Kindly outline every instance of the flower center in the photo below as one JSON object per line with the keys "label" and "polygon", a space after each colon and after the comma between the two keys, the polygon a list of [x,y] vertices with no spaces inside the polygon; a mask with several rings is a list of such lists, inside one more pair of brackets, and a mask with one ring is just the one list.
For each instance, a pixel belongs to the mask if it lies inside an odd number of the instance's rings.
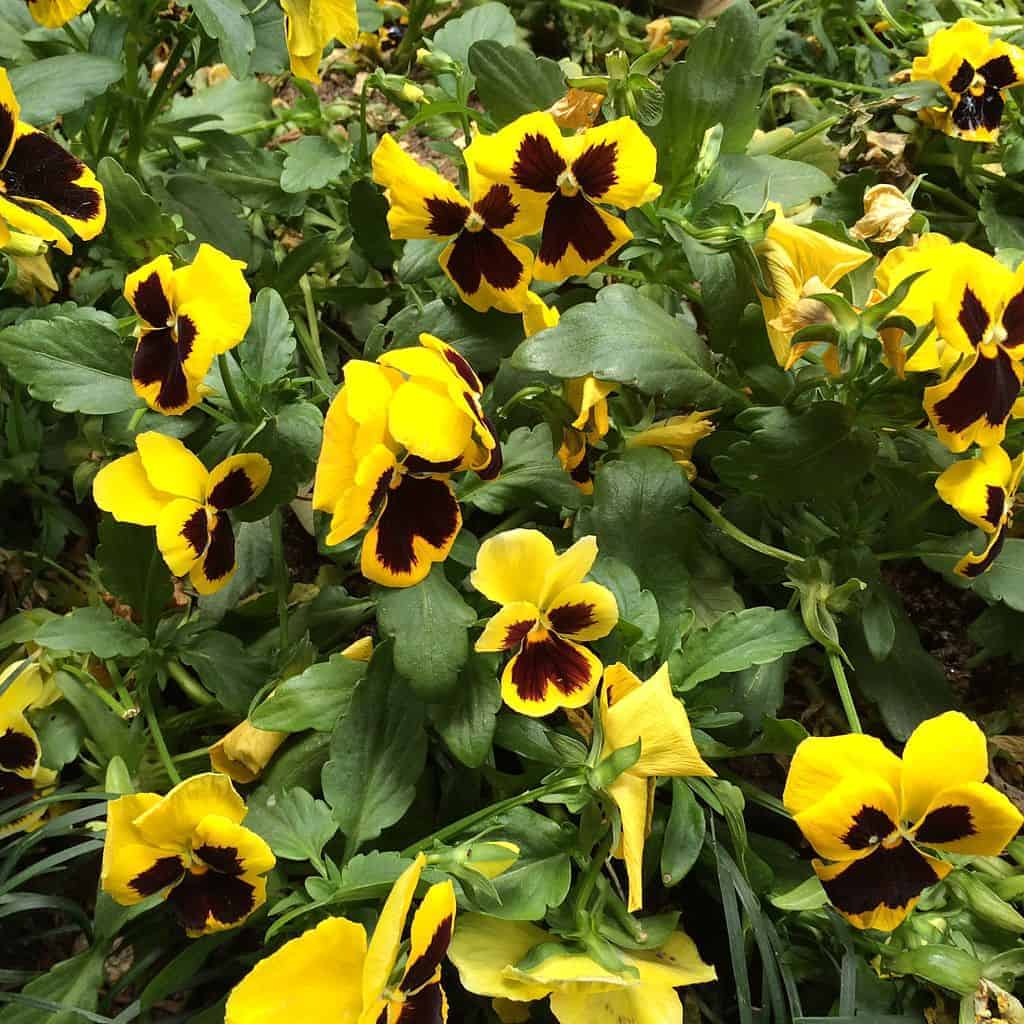
{"label": "flower center", "polygon": [[533,643],[539,643],[545,641],[549,635],[549,631],[541,620],[539,620],[531,629],[527,635],[527,641]]}
{"label": "flower center", "polygon": [[478,232],[485,227],[485,222],[482,216],[475,210],[471,210],[464,225],[465,229],[471,232]]}
{"label": "flower center", "polygon": [[579,192],[580,188],[579,184],[571,170],[567,168],[559,174],[556,183],[559,190],[565,196],[574,196]]}
{"label": "flower center", "polygon": [[970,84],[969,89],[970,93],[975,96],[981,96],[985,91],[987,87],[987,82],[980,73],[976,72]]}

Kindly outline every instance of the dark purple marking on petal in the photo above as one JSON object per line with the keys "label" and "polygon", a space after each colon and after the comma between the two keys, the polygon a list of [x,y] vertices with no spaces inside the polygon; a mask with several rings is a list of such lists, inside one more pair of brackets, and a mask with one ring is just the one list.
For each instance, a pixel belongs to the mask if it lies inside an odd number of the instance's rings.
{"label": "dark purple marking on petal", "polygon": [[965,92],[973,80],[974,76],[974,68],[967,60],[963,60],[959,66],[957,71],[950,81],[949,86],[950,90],[954,93],[961,93]]}
{"label": "dark purple marking on petal", "polygon": [[843,843],[853,850],[863,850],[875,845],[895,831],[896,825],[886,813],[880,809],[866,804],[853,816],[853,825],[841,838]]}
{"label": "dark purple marking on petal", "polygon": [[970,286],[966,285],[964,289],[958,320],[971,343],[976,346],[982,343],[990,323],[990,318],[986,309]]}
{"label": "dark purple marking on petal", "polygon": [[17,138],[6,164],[0,171],[0,181],[4,184],[8,199],[24,198],[46,203],[60,213],[81,220],[88,220],[98,216],[101,209],[100,192],[95,188],[75,184],[87,169],[84,164],[43,133],[31,132]]}
{"label": "dark purple marking on petal", "polygon": [[155,328],[162,328],[168,326],[172,316],[172,309],[165,293],[158,273],[154,271],[140,282],[135,291],[133,298],[135,308],[139,316]]}
{"label": "dark purple marking on petal", "polygon": [[414,960],[410,959],[399,987],[403,993],[414,993],[430,982],[445,956],[451,941],[454,920],[449,916],[439,922],[438,926],[421,956]]}
{"label": "dark purple marking on petal", "polygon": [[30,768],[35,764],[39,756],[39,749],[30,736],[9,728],[0,737],[0,768],[13,772]]}
{"label": "dark purple marking on petal", "polygon": [[[35,790],[34,782],[13,772],[0,770],[0,808],[9,800],[22,802],[27,800]],[[9,822],[4,827],[9,826]]]}
{"label": "dark purple marking on petal", "polygon": [[465,206],[452,200],[443,199],[438,197],[431,197],[426,200],[426,205],[431,217],[426,229],[438,237],[445,238],[457,234],[462,230],[469,215],[469,209]]}
{"label": "dark purple marking on petal", "polygon": [[570,197],[557,192],[549,201],[545,217],[538,259],[541,263],[554,266],[563,258],[571,244],[583,260],[589,262],[598,261],[610,253],[614,246],[615,239],[595,208],[582,192]]}
{"label": "dark purple marking on petal", "polygon": [[552,685],[564,695],[570,695],[585,687],[590,681],[590,666],[583,654],[570,643],[552,632],[545,639],[532,642],[527,639],[515,660],[512,671],[512,682],[522,700],[538,702],[543,700]]}
{"label": "dark purple marking on petal", "polygon": [[207,499],[208,504],[220,510],[235,508],[250,500],[254,493],[254,486],[248,474],[240,467],[234,467],[212,488]]}
{"label": "dark purple marking on petal", "polygon": [[492,185],[484,197],[475,204],[474,209],[482,218],[487,227],[494,230],[499,230],[507,227],[513,222],[519,211],[519,206],[514,202],[511,190],[507,185],[501,184]]}
{"label": "dark purple marking on petal", "polygon": [[210,868],[223,874],[234,875],[240,875],[243,871],[243,866],[237,849],[233,847],[226,847],[204,844],[195,849],[196,855]]}
{"label": "dark purple marking on petal", "polygon": [[967,92],[962,94],[952,112],[951,118],[955,126],[965,132],[974,131],[983,127],[993,132],[1000,124],[1005,102],[999,90],[987,87],[979,97]]}
{"label": "dark purple marking on petal", "polygon": [[1003,520],[1006,504],[1006,491],[1000,486],[988,485],[986,489],[986,510],[983,517],[994,529],[998,529]]}
{"label": "dark purple marking on petal", "polygon": [[203,572],[208,579],[214,582],[227,576],[235,566],[235,547],[233,529],[229,517],[223,513],[218,513],[215,518],[213,527],[210,533],[209,543],[203,565]]}
{"label": "dark purple marking on petal", "polygon": [[948,805],[939,807],[928,813],[914,834],[915,841],[928,845],[946,843],[964,839],[977,833],[970,807],[965,805]]}
{"label": "dark purple marking on petal", "polygon": [[239,877],[214,871],[208,871],[202,874],[187,873],[180,883],[171,890],[167,898],[187,929],[192,932],[202,931],[211,917],[218,922],[225,925],[238,924],[255,909],[255,887]]}
{"label": "dark purple marking on petal", "polygon": [[416,563],[414,539],[420,536],[435,548],[443,548],[453,538],[459,527],[459,507],[447,481],[406,475],[397,488],[391,490],[377,523],[376,560],[392,574],[401,575],[411,573]]}
{"label": "dark purple marking on petal", "polygon": [[1013,62],[1009,56],[1004,54],[986,62],[978,68],[978,72],[985,80],[988,86],[997,89],[1004,89],[1010,87],[1018,81]]}
{"label": "dark purple marking on petal", "polygon": [[408,472],[418,474],[438,474],[454,472],[462,462],[462,456],[442,462],[433,462],[411,453],[403,460],[403,466]]}
{"label": "dark purple marking on petal", "polygon": [[573,175],[580,187],[590,198],[597,199],[604,195],[618,180],[615,164],[618,148],[615,142],[604,142],[585,149],[572,165]]}
{"label": "dark purple marking on petal", "polygon": [[395,1024],[442,1024],[444,1017],[444,995],[439,981],[427,985],[402,1003]]}
{"label": "dark purple marking on petal", "polygon": [[1009,356],[1000,349],[994,357],[979,354],[952,391],[935,405],[934,412],[938,421],[951,433],[961,433],[973,424],[984,421],[992,425],[1005,423],[1020,392],[1020,384]]}
{"label": "dark purple marking on petal", "polygon": [[199,557],[205,552],[209,539],[208,519],[205,508],[198,507],[185,522],[180,533],[195,553],[195,557]]}
{"label": "dark purple marking on petal", "polygon": [[145,897],[151,896],[178,883],[186,871],[180,857],[171,855],[156,860],[151,866],[136,876],[129,882],[129,886],[138,894]]}
{"label": "dark purple marking on petal", "polygon": [[462,231],[455,241],[449,260],[447,270],[455,282],[468,296],[478,292],[484,279],[496,290],[512,290],[521,282],[524,271],[523,264],[502,238],[486,228],[476,232]]}
{"label": "dark purple marking on petal", "polygon": [[1013,296],[1006,305],[1002,318],[1002,324],[1007,336],[1002,345],[1006,348],[1016,348],[1024,343],[1024,290]]}
{"label": "dark purple marking on petal", "polygon": [[536,624],[536,620],[523,620],[507,626],[503,646],[503,650],[512,650],[517,648],[522,644],[529,632],[533,629]]}
{"label": "dark purple marking on petal", "polygon": [[566,168],[566,162],[555,150],[547,137],[540,134],[527,134],[521,141],[512,170],[512,176],[517,185],[527,190],[545,193],[553,193],[558,189],[557,179]]}
{"label": "dark purple marking on petal", "polygon": [[991,538],[986,548],[977,561],[967,562],[962,573],[969,579],[977,578],[986,572],[994,563],[1002,551],[1007,535],[1006,524]]}
{"label": "dark purple marking on petal", "polygon": [[555,632],[564,635],[572,635],[592,625],[596,622],[594,606],[587,602],[578,602],[552,608],[548,614],[551,625]]}

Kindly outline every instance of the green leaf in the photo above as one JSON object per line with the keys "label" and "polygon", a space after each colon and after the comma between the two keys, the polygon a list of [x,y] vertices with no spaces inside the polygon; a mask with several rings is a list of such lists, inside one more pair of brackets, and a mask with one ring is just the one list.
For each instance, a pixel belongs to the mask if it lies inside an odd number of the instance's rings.
{"label": "green leaf", "polygon": [[218,40],[222,57],[236,79],[244,79],[249,72],[251,56],[256,44],[254,28],[247,8],[241,0],[189,0],[189,4],[197,15],[205,33]]}
{"label": "green leaf", "polygon": [[41,627],[35,635],[34,642],[40,646],[55,650],[82,653],[91,653],[102,659],[124,656],[129,657],[141,654],[148,646],[147,640],[132,623],[116,616],[105,606],[78,608],[65,616],[52,620]]}
{"label": "green leaf", "polygon": [[80,717],[66,701],[60,701],[32,714],[31,718],[42,749],[42,762],[45,767],[58,771],[77,757],[81,749],[85,731],[84,725]]}
{"label": "green leaf", "polygon": [[266,682],[271,668],[264,659],[248,649],[239,638],[231,634],[210,629],[189,640],[187,646],[179,652],[180,659],[196,671],[203,683],[226,709],[241,715],[246,714],[253,696]]}
{"label": "green leaf", "polygon": [[121,757],[131,772],[136,769],[149,741],[144,728],[144,721],[140,716],[130,724],[114,713],[112,709],[76,678],[63,671],[58,671],[54,677],[57,687],[81,718],[89,735],[107,762],[116,757]]}
{"label": "green leaf", "polygon": [[243,371],[252,382],[258,385],[267,385],[283,377],[290,367],[296,348],[293,325],[286,307],[278,292],[271,288],[262,288],[253,303],[252,321],[241,346],[238,350]]}
{"label": "green leaf", "polygon": [[660,616],[657,601],[650,591],[642,588],[635,572],[625,562],[601,552],[589,575],[591,579],[608,588],[614,594],[619,612],[619,625],[615,633],[621,633],[627,625],[637,630],[635,636],[627,641],[632,661],[640,661],[653,656],[660,624]]}
{"label": "green leaf", "polygon": [[510,364],[517,369],[546,372],[563,379],[592,375],[599,379],[629,385],[672,406],[733,407],[744,401],[741,395],[715,378],[710,352],[693,327],[680,318],[673,317],[630,285],[618,284],[603,288],[595,303],[581,303],[566,311],[558,325],[526,340],[514,353]]}
{"label": "green leaf", "polygon": [[[5,1008],[1,1015],[5,1024],[80,1024],[84,1021],[105,1021],[109,1019],[95,1014],[104,982],[104,959],[107,947],[104,943],[54,965],[28,983],[22,990],[22,995],[28,998],[24,1004],[15,1003]],[[77,1008],[80,1012],[60,1007]]]}
{"label": "green leaf", "polygon": [[104,189],[107,212],[107,219],[103,234],[103,241],[133,262],[142,263],[171,250],[185,240],[185,235],[162,210],[154,198],[144,191],[136,179],[125,171],[112,157],[104,157],[97,166],[96,175]]}
{"label": "green leaf", "polygon": [[706,820],[704,812],[684,778],[673,778],[672,783],[672,807],[666,826],[663,840],[660,865],[663,884],[667,887],[675,886],[687,875],[695,863],[703,847],[706,830]]}
{"label": "green leaf", "polygon": [[683,646],[680,660],[674,666],[678,666],[679,676],[675,684],[675,689],[684,691],[726,672],[735,672],[776,661],[784,654],[801,649],[812,642],[796,612],[765,607],[754,607],[726,614],[708,629],[699,630],[689,636]]}
{"label": "green leaf", "polygon": [[340,177],[349,166],[350,154],[340,148],[334,143],[320,136],[305,136],[288,146],[280,181],[280,188],[287,193],[295,193],[323,188]]}
{"label": "green leaf", "polygon": [[21,105],[21,120],[37,126],[49,123],[59,116],[79,109],[87,102],[99,96],[122,77],[124,70],[121,60],[85,53],[74,53],[37,60],[9,71],[10,83]]}
{"label": "green leaf", "polygon": [[[197,124],[212,122],[209,126],[231,133],[270,117],[273,91],[265,82],[252,78],[241,80],[229,79],[209,88],[197,91],[188,97],[176,95],[169,109],[156,123],[189,122],[193,131]],[[182,141],[188,137],[183,134]]]}
{"label": "green leaf", "polygon": [[284,732],[298,732],[309,728],[329,733],[346,713],[357,685],[366,674],[366,664],[336,653],[328,661],[310,666],[301,673],[284,681],[251,715],[253,724],[262,729]]}
{"label": "green leaf", "polygon": [[497,722],[497,714],[502,705],[500,686],[497,676],[497,660],[495,656],[473,653],[462,669],[458,688],[453,699],[444,704],[433,705],[430,709],[433,724],[453,755],[463,764],[471,768],[479,768],[486,760],[491,750]]}
{"label": "green leaf", "polygon": [[197,174],[178,174],[168,179],[166,186],[171,201],[166,205],[182,218],[185,228],[200,242],[206,242],[217,247],[232,257],[254,265],[253,237],[244,219],[240,203],[233,195],[214,185],[204,177]]}
{"label": "green leaf", "polygon": [[7,618],[0,626],[0,649],[31,641],[43,624],[59,617],[54,613],[42,608],[37,608],[15,613]]}
{"label": "green leaf", "polygon": [[767,200],[773,201],[788,209],[798,206],[830,192],[834,186],[830,177],[816,167],[799,161],[768,156],[750,156],[731,154],[720,157],[711,173],[696,191],[692,201],[692,209],[695,213],[718,203],[735,206],[744,213],[753,214],[759,211]]}
{"label": "green leaf", "polygon": [[[517,43],[518,33],[515,20],[505,4],[497,2],[488,2],[467,11],[458,17],[447,21],[433,36],[433,48],[447,54],[452,58],[468,68],[470,49],[476,43],[483,40],[491,40],[510,45]],[[454,95],[453,75],[441,76],[442,85]]]}
{"label": "green leaf", "polygon": [[494,739],[495,745],[514,752],[528,760],[559,767],[583,764],[587,756],[587,749],[576,736],[560,732],[544,722],[510,712],[498,715]]}
{"label": "green leaf", "polygon": [[99,526],[99,544],[96,550],[96,559],[103,583],[118,599],[129,606],[138,614],[144,625],[155,626],[162,610],[170,602],[173,595],[173,582],[169,571],[157,546],[152,528],[120,523],[109,516],[104,516]]}
{"label": "green leaf", "polygon": [[337,831],[338,826],[328,805],[300,787],[277,794],[262,790],[249,799],[245,827],[259,834],[270,846],[276,856],[287,860],[318,861],[324,848]]}
{"label": "green leaf", "polygon": [[723,454],[713,458],[712,464],[722,481],[744,492],[792,502],[819,496],[836,497],[846,493],[862,479],[872,466],[878,443],[874,433],[856,425],[854,410],[837,402],[819,402],[800,412],[783,407],[761,407],[745,410],[736,419],[737,428],[748,433],[748,438],[733,442]]}
{"label": "green leaf", "polygon": [[566,94],[565,76],[557,63],[547,58],[539,58],[521,46],[507,46],[493,40],[484,39],[472,44],[468,54],[469,66],[476,78],[476,91],[486,110],[494,119],[498,127],[504,126],[523,114],[545,110]]}
{"label": "green leaf", "polygon": [[446,578],[443,565],[434,565],[428,576],[416,586],[401,588],[380,588],[377,593],[377,623],[382,634],[394,638],[394,667],[408,682],[416,696],[428,703],[444,702],[451,696],[469,653],[468,628],[476,621],[476,615]]}
{"label": "green leaf", "polygon": [[50,319],[29,319],[0,331],[0,361],[15,379],[26,385],[34,398],[52,403],[58,412],[79,412],[101,415],[139,407],[143,403],[135,396],[130,377],[131,351],[116,332],[97,320],[57,316]]}
{"label": "green leaf", "polygon": [[172,994],[186,989],[194,977],[218,948],[231,938],[230,933],[219,933],[203,936],[193,941],[156,974],[143,990],[139,998],[139,1003],[144,1011],[148,1011]]}
{"label": "green leaf", "polygon": [[758,47],[758,18],[748,3],[741,0],[724,11],[714,24],[703,29],[689,44],[685,62],[674,64],[664,80],[665,105],[662,121],[650,131],[658,148],[658,178],[669,198],[690,182],[706,131],[719,123],[725,127],[721,152],[727,154],[743,151],[756,125],[756,110],[761,88],[761,73],[757,67]]}
{"label": "green leaf", "polygon": [[330,758],[322,772],[323,792],[345,836],[349,850],[355,849],[401,819],[413,801],[416,785],[425,765],[427,738],[424,726],[424,708],[393,668],[391,643],[379,644],[373,654],[366,677],[356,689],[347,714],[337,725],[331,737]]}
{"label": "green leaf", "polygon": [[520,427],[514,430],[502,444],[503,464],[501,474],[491,481],[467,474],[458,489],[459,499],[493,515],[502,515],[510,509],[538,503],[554,508],[577,508],[581,503],[581,492],[554,454],[550,427],[546,423],[532,427]]}
{"label": "green leaf", "polygon": [[989,570],[973,582],[973,591],[990,602],[1002,602],[1014,610],[1024,611],[1024,540],[1012,538],[1006,541],[998,557]]}
{"label": "green leaf", "polygon": [[287,743],[274,758],[263,776],[263,786],[272,792],[280,793],[298,786],[309,789],[320,787],[322,769],[329,756],[330,736],[325,733],[311,733],[299,738],[295,738]]}
{"label": "green leaf", "polygon": [[1024,249],[1024,216],[1011,214],[1005,207],[1005,203],[994,190],[984,190],[980,196],[978,215],[979,219],[984,226],[989,242],[995,250],[1017,250]]}
{"label": "green leaf", "polygon": [[395,259],[397,250],[392,241],[387,222],[388,204],[381,190],[368,179],[360,179],[352,184],[349,195],[349,218],[355,240],[359,248],[372,265],[380,269],[390,269]]}

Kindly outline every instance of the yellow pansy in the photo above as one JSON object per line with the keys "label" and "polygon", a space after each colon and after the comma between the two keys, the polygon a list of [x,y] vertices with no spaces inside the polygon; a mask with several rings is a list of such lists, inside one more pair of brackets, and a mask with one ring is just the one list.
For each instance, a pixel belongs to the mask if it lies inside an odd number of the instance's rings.
{"label": "yellow pansy", "polygon": [[914,59],[911,80],[929,80],[937,82],[947,94],[948,104],[942,107],[924,109],[920,113],[922,120],[949,135],[970,141],[991,142],[997,138],[1005,105],[1005,90],[1020,85],[1024,78],[1024,51],[1002,40],[992,40],[987,29],[968,19],[960,19],[952,26],[937,32],[930,40],[927,55]]}
{"label": "yellow pansy", "polygon": [[454,931],[456,906],[454,888],[450,880],[430,886],[411,922],[408,957],[398,982],[392,983],[407,919],[426,860],[422,853],[395,883],[383,907],[369,945],[362,925],[340,918],[330,917],[259,962],[231,993],[226,1006],[226,1024],[278,1024],[284,1019],[332,1024],[396,1024],[407,1021],[419,1024],[442,1024],[447,1018],[447,1001],[440,982],[441,967]]}
{"label": "yellow pansy", "polygon": [[695,480],[697,473],[692,457],[695,446],[699,441],[713,433],[716,428],[710,417],[719,410],[697,411],[684,415],[674,416],[654,423],[649,427],[632,434],[627,441],[627,447],[659,447],[668,451],[676,463],[682,467],[689,480]]}
{"label": "yellow pansy", "polygon": [[93,497],[99,508],[112,514],[117,521],[156,527],[157,544],[170,571],[179,577],[188,574],[200,594],[211,594],[227,584],[236,569],[234,532],[227,511],[249,502],[262,492],[271,474],[271,464],[261,455],[253,453],[236,454],[222,461],[210,472],[180,440],[155,432],[145,432],[136,436],[137,451],[111,462],[99,471],[93,483]]}
{"label": "yellow pansy", "polygon": [[[636,973],[614,974],[583,953],[556,954],[527,969],[516,966],[535,948],[556,938],[533,924],[471,914],[463,916],[448,953],[459,974],[464,989],[499,1001],[507,1014],[511,1004],[532,1002],[550,996],[550,1011],[560,1024],[683,1024],[683,1008],[676,988],[716,980],[716,970],[702,960],[692,940],[682,931],[674,931],[664,944],[653,950],[619,951],[626,965]],[[503,1014],[501,1019],[523,1019]]]}
{"label": "yellow pansy", "polygon": [[830,321],[831,315],[826,306],[810,297],[833,289],[840,279],[870,258],[870,253],[834,239],[824,234],[796,224],[784,217],[779,204],[769,203],[768,208],[775,211],[775,216],[757,250],[774,295],[759,293],[772,350],[779,365],[788,369],[807,350],[808,345],[792,346],[791,337],[800,329],[813,323]]}
{"label": "yellow pansy", "polygon": [[[5,225],[0,234],[6,243],[9,229],[51,242],[67,254],[72,251],[71,243],[60,229],[36,211],[48,212],[84,239],[92,239],[100,233],[106,221],[106,209],[103,189],[92,172],[86,165],[39,130],[20,120],[20,108],[5,69],[0,68],[0,219]],[[55,7],[39,4],[41,10],[54,11]]]}
{"label": "yellow pansy", "polygon": [[37,23],[47,28],[54,29],[61,27],[85,11],[92,0],[27,0],[27,9]]}
{"label": "yellow pansy", "polygon": [[335,39],[349,46],[354,45],[359,36],[356,0],[280,0],[285,17],[286,39],[292,74],[315,84],[320,83],[319,66],[324,48]]}
{"label": "yellow pansy", "polygon": [[586,274],[613,255],[633,236],[623,220],[604,211],[604,205],[627,210],[659,197],[662,188],[655,183],[657,156],[654,146],[632,118],[619,118],[565,139],[553,117],[546,111],[522,116],[492,136],[478,136],[467,158],[486,183],[510,188],[512,200],[520,206],[532,230],[541,229],[541,242],[534,265],[534,276],[540,280],[559,281],[569,276]]}
{"label": "yellow pansy", "polygon": [[682,703],[673,693],[667,664],[663,664],[652,678],[642,683],[624,664],[616,663],[606,669],[602,690],[600,710],[604,739],[603,758],[641,741],[640,758],[609,785],[608,791],[620,810],[622,831],[618,855],[625,861],[629,885],[628,909],[632,912],[641,909],[643,851],[653,812],[655,784],[658,777],[714,776],[715,772],[701,757],[694,742],[688,716]]}
{"label": "yellow pansy", "polygon": [[547,536],[536,530],[514,528],[487,539],[480,547],[471,581],[476,590],[502,607],[490,620],[476,644],[476,651],[514,651],[504,670],[501,683],[503,699],[511,708],[531,717],[540,717],[558,708],[580,708],[592,698],[603,670],[600,660],[581,643],[605,637],[618,623],[618,609],[613,593],[598,583],[584,581],[597,556],[596,538],[584,536],[560,556]]}
{"label": "yellow pansy", "polygon": [[1002,447],[994,446],[982,450],[977,458],[957,462],[947,468],[938,478],[935,485],[942,500],[953,507],[966,520],[984,531],[988,536],[985,548],[979,553],[968,552],[954,567],[957,574],[974,579],[991,567],[1001,550],[1012,521],[1014,501],[1024,472],[1024,453],[1012,461]]}
{"label": "yellow pansy", "polygon": [[250,289],[243,275],[245,265],[204,242],[190,265],[175,269],[169,256],[161,255],[125,277],[124,295],[139,317],[138,338],[131,375],[135,392],[154,410],[167,415],[180,415],[202,400],[202,381],[216,356],[240,344],[251,322]]}
{"label": "yellow pansy", "polygon": [[100,887],[122,905],[133,905],[159,892],[170,902],[191,937],[236,927],[266,901],[266,874],[275,866],[275,857],[263,839],[241,825],[246,815],[246,806],[225,775],[206,773],[190,777],[163,796],[151,792],[123,796],[109,803]]}
{"label": "yellow pansy", "polygon": [[901,760],[876,738],[857,734],[806,739],[798,747],[790,767],[783,801],[810,844],[822,859],[812,865],[834,907],[856,927],[891,931],[910,913],[923,891],[949,874],[951,865],[920,851],[919,846],[945,852],[987,856],[998,856],[1024,823],[1024,818],[1006,797],[984,782],[989,770],[985,736],[975,724],[959,712],[949,712],[923,722],[909,737]]}

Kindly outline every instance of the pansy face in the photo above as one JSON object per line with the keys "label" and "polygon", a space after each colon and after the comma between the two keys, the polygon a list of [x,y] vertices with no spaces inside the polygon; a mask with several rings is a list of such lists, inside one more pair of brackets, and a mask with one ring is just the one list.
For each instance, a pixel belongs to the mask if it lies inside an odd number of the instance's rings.
{"label": "pansy face", "polygon": [[943,501],[952,506],[966,520],[984,531],[988,536],[984,550],[979,553],[968,553],[954,566],[957,574],[973,579],[985,572],[999,555],[1013,517],[1013,504],[1024,470],[1024,454],[1012,461],[1000,446],[984,449],[978,458],[959,462],[947,468],[936,481],[936,488]]}
{"label": "pansy face", "polygon": [[56,216],[82,238],[87,240],[96,237],[105,225],[106,211],[103,189],[89,168],[43,133],[19,120],[20,108],[10,84],[6,70],[0,68],[0,218],[9,228],[53,243],[66,253],[72,252],[71,244],[62,232],[34,210],[39,209]]}
{"label": "pansy face", "polygon": [[1024,81],[1024,51],[1001,40],[991,41],[988,30],[967,19],[961,19],[954,25],[937,33],[932,39],[926,56],[914,59],[912,80],[933,80],[940,84],[949,98],[949,108],[922,111],[925,119],[948,134],[971,141],[990,142],[997,137],[1005,104],[1003,91]]}
{"label": "pansy face", "polygon": [[122,905],[132,905],[159,893],[171,903],[190,937],[228,929],[240,924],[266,900],[265,874],[275,865],[275,857],[263,839],[241,825],[246,813],[245,805],[226,776],[206,772],[185,780],[163,797],[151,792],[120,797],[108,805],[107,831],[101,874],[101,887]]}
{"label": "pansy face", "polygon": [[959,712],[950,712],[922,723],[909,738],[901,761],[876,738],[857,735],[807,739],[800,744],[792,762],[784,796],[785,805],[815,851],[831,864],[816,860],[813,866],[835,908],[856,927],[891,931],[910,913],[924,889],[948,875],[951,865],[920,851],[921,846],[945,852],[997,856],[1018,831],[1024,819],[1008,799],[983,781],[989,771],[985,738],[979,728]]}
{"label": "pansy face", "polygon": [[354,45],[359,36],[356,0],[282,0],[281,5],[285,15],[286,40],[292,74],[315,84],[320,83],[319,66],[324,48],[335,39],[349,46]]}
{"label": "pansy face", "polygon": [[204,242],[191,265],[175,270],[168,256],[160,256],[126,277],[124,295],[139,317],[138,340],[133,362],[132,375],[134,390],[152,409],[167,415],[179,415],[202,400],[202,382],[215,357],[236,346],[244,336],[251,320],[250,291],[242,272],[245,266]]}
{"label": "pansy face", "polygon": [[509,530],[486,541],[480,548],[471,582],[483,595],[502,606],[476,643],[477,651],[514,651],[502,675],[502,696],[510,708],[535,718],[561,707],[578,708],[590,701],[602,673],[601,661],[581,643],[605,637],[618,622],[618,611],[614,596],[605,586],[583,580],[598,555],[594,537],[584,537],[561,555],[557,555],[551,542],[537,530]]}
{"label": "pansy face", "polygon": [[259,496],[271,475],[271,464],[261,455],[250,453],[233,455],[208,472],[199,459],[178,440],[156,432],[146,432],[137,436],[137,451],[105,466],[94,479],[93,496],[98,506],[119,521],[156,527],[158,546],[171,572],[180,576],[188,574],[200,594],[214,593],[227,583],[236,570],[234,532],[227,512]]}
{"label": "pansy face", "polygon": [[939,438],[951,451],[962,452],[975,443],[985,447],[1002,443],[1013,406],[1020,393],[1024,372],[1018,362],[1024,357],[1024,267],[1014,274],[988,254],[970,249],[959,257],[956,271],[951,276],[946,297],[935,303],[936,328],[945,342],[965,356],[947,380],[925,390],[924,407]]}
{"label": "pansy face", "polygon": [[[430,168],[424,167],[403,151],[391,136],[385,135],[373,155],[374,180],[384,187],[389,206],[388,223],[393,239],[452,239],[439,257],[441,267],[456,286],[462,300],[481,313],[493,308],[512,313],[521,312],[526,304],[534,257],[527,247],[511,240],[526,234],[520,203],[516,202],[508,185],[486,183],[470,173],[471,201],[467,202],[453,186]],[[465,153],[472,169],[473,143]]]}
{"label": "pansy face", "polygon": [[533,271],[537,279],[557,281],[573,275],[587,274],[612,255],[633,236],[622,220],[605,212],[599,204],[628,209],[656,199],[661,190],[654,182],[656,170],[656,150],[633,119],[621,118],[568,139],[563,138],[554,117],[545,112],[524,115],[492,136],[479,136],[466,154],[478,174],[488,182],[509,187],[534,227],[542,227],[541,243]]}

